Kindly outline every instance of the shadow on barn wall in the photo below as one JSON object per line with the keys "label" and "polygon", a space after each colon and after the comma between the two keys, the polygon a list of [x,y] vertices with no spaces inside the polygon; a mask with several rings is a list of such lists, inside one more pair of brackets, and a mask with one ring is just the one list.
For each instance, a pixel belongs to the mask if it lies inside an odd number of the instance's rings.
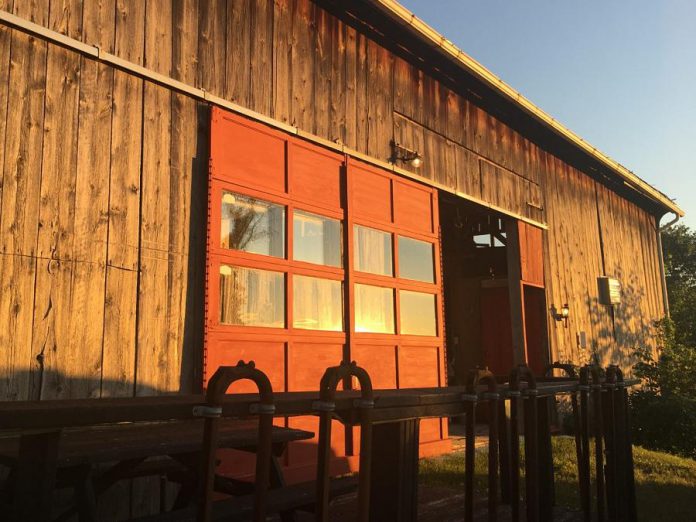
{"label": "shadow on barn wall", "polygon": [[205,281],[208,199],[208,173],[210,153],[210,106],[198,103],[197,110],[198,119],[196,157],[192,158],[191,171],[194,175],[191,184],[189,235],[188,277],[186,299],[186,316],[184,326],[182,360],[190,362],[192,377],[184,373],[183,368],[180,377],[180,391],[198,392],[202,388],[202,367],[204,328],[204,317],[202,313],[190,313],[204,310],[205,300]]}
{"label": "shadow on barn wall", "polygon": [[635,274],[627,276],[623,270],[619,270],[613,275],[622,282],[622,290],[621,303],[612,307],[600,303],[598,297],[593,297],[586,302],[590,315],[591,324],[595,337],[590,344],[590,351],[587,362],[594,362],[603,367],[613,364],[619,365],[625,372],[631,373],[632,367],[637,361],[633,354],[637,348],[650,346],[654,351],[657,347],[657,341],[655,323],[656,317],[645,317],[641,304],[646,298],[644,285],[640,283]]}

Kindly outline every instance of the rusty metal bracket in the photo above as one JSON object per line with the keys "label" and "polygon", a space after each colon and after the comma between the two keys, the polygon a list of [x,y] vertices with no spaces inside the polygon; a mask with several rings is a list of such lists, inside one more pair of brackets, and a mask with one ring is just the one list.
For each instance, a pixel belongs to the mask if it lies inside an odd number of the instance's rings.
{"label": "rusty metal bracket", "polygon": [[192,413],[194,417],[211,418],[219,418],[222,414],[222,407],[216,406],[211,406],[201,405],[193,407]]}

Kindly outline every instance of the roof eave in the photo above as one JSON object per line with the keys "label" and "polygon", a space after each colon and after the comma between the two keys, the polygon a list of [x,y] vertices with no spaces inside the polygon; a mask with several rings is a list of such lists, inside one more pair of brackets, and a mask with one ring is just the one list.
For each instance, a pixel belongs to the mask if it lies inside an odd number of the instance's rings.
{"label": "roof eave", "polygon": [[369,0],[384,13],[394,20],[410,28],[421,37],[423,41],[435,47],[450,60],[488,86],[514,103],[526,113],[571,144],[607,167],[630,187],[641,193],[669,212],[674,213],[680,217],[684,216],[684,211],[670,198],[636,175],[631,171],[602,152],[556,120],[502,80],[481,64],[469,56],[445,37],[399,3],[393,0]]}

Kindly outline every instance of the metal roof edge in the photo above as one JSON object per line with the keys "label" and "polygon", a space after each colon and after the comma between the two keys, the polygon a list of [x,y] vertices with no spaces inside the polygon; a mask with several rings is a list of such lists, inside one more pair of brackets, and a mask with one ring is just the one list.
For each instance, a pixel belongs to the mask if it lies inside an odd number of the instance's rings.
{"label": "metal roof edge", "polygon": [[484,66],[461,50],[444,36],[395,0],[368,0],[387,14],[410,27],[426,40],[440,49],[461,67],[516,104],[531,116],[543,124],[575,146],[607,166],[625,182],[669,211],[682,217],[685,213],[672,199],[602,152],[556,120],[494,74]]}

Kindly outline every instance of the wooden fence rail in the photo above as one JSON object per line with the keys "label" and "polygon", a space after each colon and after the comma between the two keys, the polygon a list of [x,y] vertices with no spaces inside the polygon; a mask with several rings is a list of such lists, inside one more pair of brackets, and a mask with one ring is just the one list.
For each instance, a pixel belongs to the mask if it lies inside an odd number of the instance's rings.
{"label": "wooden fence rail", "polygon": [[[574,368],[556,364],[549,366],[544,376],[535,376],[524,366],[513,369],[508,379],[480,370],[472,370],[466,387],[372,390],[369,374],[352,362],[327,369],[318,392],[274,393],[265,374],[252,363],[240,363],[234,367],[221,367],[210,382],[207,394],[190,396],[0,403],[0,441],[18,440],[14,461],[0,445],[0,460],[11,467],[4,498],[15,520],[51,520],[52,498],[59,466],[69,452],[61,443],[61,434],[76,430],[122,430],[145,423],[150,432],[159,425],[181,427],[183,423],[202,422],[205,427],[194,435],[194,452],[160,448],[152,455],[177,455],[179,472],[155,470],[160,475],[179,477],[182,488],[173,509],[151,516],[146,520],[264,520],[269,513],[280,513],[285,521],[297,508],[315,512],[316,520],[329,521],[329,499],[358,487],[357,520],[413,520],[417,519],[418,426],[421,418],[466,415],[465,482],[464,520],[473,520],[474,423],[478,404],[487,405],[489,446],[488,473],[488,519],[496,521],[499,504],[510,504],[513,521],[520,520],[521,505],[526,506],[526,521],[552,521],[554,498],[550,411],[559,395],[571,396],[579,477],[578,490],[585,520],[636,521],[635,496],[627,388],[637,381],[626,381],[618,368],[583,367],[578,374]],[[318,463],[315,483],[285,487],[273,459],[283,450],[283,441],[304,439],[312,434],[274,427],[272,418],[311,414],[319,416]],[[331,479],[329,465],[332,420],[361,428],[359,479]],[[244,447],[256,453],[255,484],[244,491],[216,474],[217,447]],[[100,491],[88,472],[76,490],[76,507],[81,520],[95,520],[94,495]],[[231,382],[248,378],[258,385],[259,394],[226,394]],[[358,377],[361,390],[336,391],[336,385],[350,375]],[[525,495],[521,495],[519,443],[521,427],[525,457]],[[220,430],[228,419],[246,419],[243,434]],[[595,506],[592,502],[590,441],[595,442]],[[135,460],[133,451],[118,465],[142,466],[147,457]],[[551,377],[554,370],[566,372],[564,377]],[[73,474],[77,468],[74,460],[69,462]],[[221,492],[229,494],[221,501]]]}

